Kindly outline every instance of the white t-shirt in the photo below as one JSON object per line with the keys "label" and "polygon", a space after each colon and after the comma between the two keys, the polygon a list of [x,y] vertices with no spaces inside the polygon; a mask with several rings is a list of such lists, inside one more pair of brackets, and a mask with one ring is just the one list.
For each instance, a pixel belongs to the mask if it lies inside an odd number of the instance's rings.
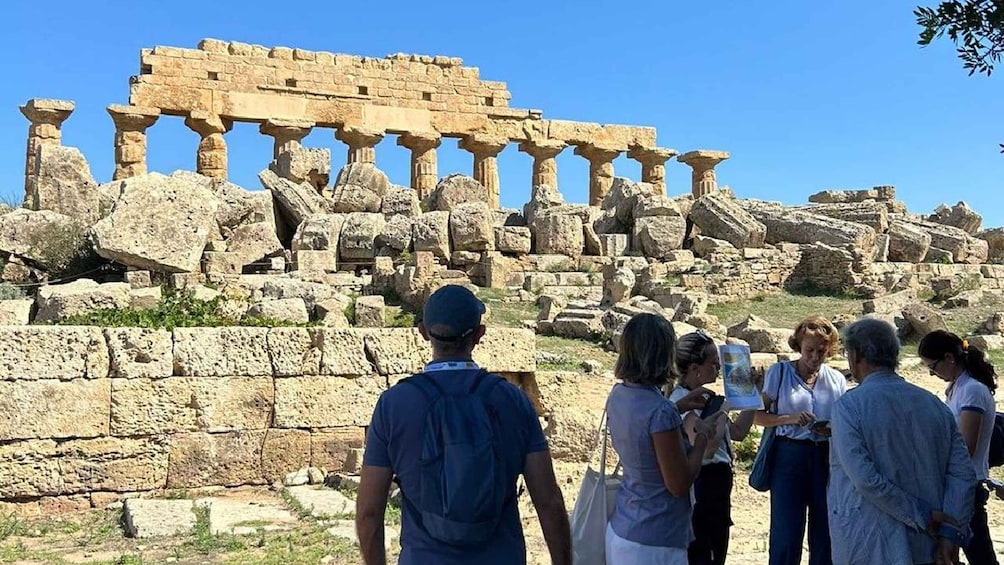
{"label": "white t-shirt", "polygon": [[[729,447],[729,442],[731,442],[729,426],[727,424],[722,441],[718,448],[711,458],[707,458],[703,460],[702,465],[714,463],[725,463],[732,464],[732,459]],[[679,400],[692,391],[681,386],[676,386],[670,393],[669,400],[675,404]],[[700,417],[700,412],[695,410],[680,414],[686,419],[692,413]]]}
{"label": "white t-shirt", "polygon": [[[843,374],[827,365],[822,365],[813,387],[809,387],[798,374],[794,366],[797,361],[783,361],[770,366],[765,374],[763,391],[771,401],[777,405],[776,413],[781,415],[796,414],[804,411],[813,413],[817,420],[830,420],[833,406],[838,398],[847,391],[847,381]],[[827,441],[825,437],[813,434],[808,426],[786,425],[776,427],[776,435],[798,440]]]}
{"label": "white t-shirt", "polygon": [[961,416],[963,412],[972,411],[983,415],[977,446],[971,458],[978,480],[986,480],[989,476],[989,451],[996,411],[994,399],[988,387],[971,377],[967,372],[963,372],[946,390],[946,403],[955,417],[957,424],[961,424]]}

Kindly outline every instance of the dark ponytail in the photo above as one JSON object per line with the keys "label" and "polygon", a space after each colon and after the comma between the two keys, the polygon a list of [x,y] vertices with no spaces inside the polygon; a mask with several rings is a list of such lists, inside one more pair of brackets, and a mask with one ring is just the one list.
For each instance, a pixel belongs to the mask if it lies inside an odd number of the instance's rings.
{"label": "dark ponytail", "polygon": [[984,352],[978,348],[969,345],[967,341],[960,338],[956,335],[943,330],[937,330],[924,335],[918,347],[918,354],[925,358],[935,360],[943,359],[945,355],[951,353],[961,367],[969,373],[971,377],[984,385],[994,394],[997,387],[995,369],[988,361]]}

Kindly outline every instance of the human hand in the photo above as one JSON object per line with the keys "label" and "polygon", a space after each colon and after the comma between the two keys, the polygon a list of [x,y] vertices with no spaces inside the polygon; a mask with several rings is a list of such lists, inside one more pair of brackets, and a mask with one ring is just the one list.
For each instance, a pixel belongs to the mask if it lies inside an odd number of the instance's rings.
{"label": "human hand", "polygon": [[681,412],[685,412],[702,409],[706,405],[708,401],[714,394],[712,391],[704,387],[700,387],[692,391],[675,402],[677,409]]}
{"label": "human hand", "polygon": [[934,556],[935,560],[935,565],[957,565],[960,563],[959,554],[959,547],[945,538],[938,538]]}
{"label": "human hand", "polygon": [[788,415],[790,419],[792,425],[806,426],[816,420],[815,416],[811,412],[806,411],[802,412]]}
{"label": "human hand", "polygon": [[940,527],[945,524],[957,528],[961,527],[960,526],[959,522],[950,516],[939,510],[933,510],[932,509],[928,526],[928,533],[933,537],[938,537],[937,533]]}
{"label": "human hand", "polygon": [[695,436],[704,435],[708,440],[708,445],[714,444],[717,446],[721,441],[722,435],[724,432],[724,424],[726,423],[725,412],[721,410],[706,418],[698,419],[695,423],[694,430]]}

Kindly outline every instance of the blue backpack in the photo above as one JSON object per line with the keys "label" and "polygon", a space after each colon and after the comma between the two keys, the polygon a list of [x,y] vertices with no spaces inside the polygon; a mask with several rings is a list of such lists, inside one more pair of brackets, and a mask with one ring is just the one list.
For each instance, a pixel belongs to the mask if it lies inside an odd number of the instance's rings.
{"label": "blue backpack", "polygon": [[450,396],[429,374],[418,374],[402,381],[420,389],[429,402],[422,442],[418,491],[409,497],[419,513],[425,530],[434,538],[450,545],[467,546],[483,544],[493,536],[508,500],[507,475],[501,453],[500,423],[496,410],[488,401],[489,393],[504,379],[481,370],[468,391]]}

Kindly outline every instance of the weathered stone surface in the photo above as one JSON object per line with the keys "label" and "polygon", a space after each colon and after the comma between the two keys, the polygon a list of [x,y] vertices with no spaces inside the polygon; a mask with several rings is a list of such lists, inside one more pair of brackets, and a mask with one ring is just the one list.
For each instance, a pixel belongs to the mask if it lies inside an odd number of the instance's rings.
{"label": "weathered stone surface", "polygon": [[979,329],[980,333],[993,334],[1004,334],[1004,312],[996,312],[982,323]]}
{"label": "weathered stone surface", "polygon": [[739,255],[739,250],[730,243],[726,241],[702,235],[699,235],[693,238],[693,242],[692,251],[699,257],[705,257],[712,254]]}
{"label": "weathered stone surface", "polygon": [[365,353],[364,338],[367,334],[363,330],[328,328],[319,331],[322,345],[322,355],[320,371],[321,375],[346,376],[355,376],[368,375],[372,373],[372,369]]}
{"label": "weathered stone surface", "polygon": [[445,211],[435,211],[422,214],[416,219],[413,225],[413,243],[415,252],[427,251],[431,252],[441,259],[448,260],[451,254],[450,237],[450,213]]}
{"label": "weathered stone surface", "polygon": [[270,357],[272,362],[273,373],[276,377],[299,375],[319,375],[323,349],[323,336],[316,328],[304,328],[276,327],[269,329],[267,336],[267,343]]}
{"label": "weathered stone surface", "polygon": [[50,379],[69,380],[81,378],[95,379],[107,377],[109,372],[109,352],[100,328],[94,327],[50,326],[0,327],[0,343],[5,344],[0,350],[0,380],[33,380]]}
{"label": "weathered stone surface", "polygon": [[211,235],[217,232],[216,215],[219,201],[210,189],[198,183],[186,181],[179,177],[167,177],[156,173],[120,180],[120,195],[112,212],[92,227],[95,250],[102,257],[132,267],[161,272],[192,272],[198,270],[202,253]]}
{"label": "weathered stone surface", "polygon": [[298,520],[278,499],[266,500],[232,500],[221,496],[195,500],[195,505],[208,508],[209,530],[212,535],[253,535],[260,529],[268,531],[293,527]]}
{"label": "weathered stone surface", "polygon": [[470,177],[458,174],[452,174],[445,177],[438,182],[435,189],[428,198],[426,209],[433,211],[447,211],[451,212],[457,207],[463,204],[480,202],[487,205],[489,201],[489,196],[487,191],[481,183]]}
{"label": "weathered stone surface", "polygon": [[178,500],[166,500],[131,498],[124,501],[123,516],[127,535],[136,538],[145,538],[166,537],[184,534],[192,530],[196,523],[193,501],[184,499]]}
{"label": "weathered stone surface", "polygon": [[32,210],[49,210],[69,216],[88,225],[98,220],[101,215],[99,191],[88,164],[79,150],[75,148],[57,145],[41,145],[38,149],[35,165]]}
{"label": "weathered stone surface", "polygon": [[596,308],[566,308],[559,313],[551,323],[551,331],[556,335],[577,339],[595,339],[604,329],[602,318],[604,312]]}
{"label": "weathered stone surface", "polygon": [[337,270],[337,250],[327,250],[323,251],[307,250],[299,250],[292,253],[292,262],[294,271],[333,272]]}
{"label": "weathered stone surface", "polygon": [[262,288],[262,295],[267,298],[281,299],[286,298],[301,298],[306,303],[308,310],[313,309],[317,302],[334,297],[339,295],[337,288],[321,283],[305,281],[293,278],[277,277],[267,277]]}
{"label": "weathered stone surface", "polygon": [[164,434],[189,431],[223,432],[267,428],[273,403],[273,385],[270,377],[173,377],[164,379],[111,379],[111,434],[117,436],[134,436]]}
{"label": "weathered stone surface", "polygon": [[988,242],[972,237],[963,230],[952,226],[926,222],[913,222],[924,230],[931,236],[931,247],[951,252],[953,261],[959,263],[968,263],[977,264],[986,262],[988,254]]}
{"label": "weathered stone surface", "polygon": [[752,248],[763,247],[766,236],[766,227],[749,213],[743,209],[740,202],[711,193],[696,200],[691,208],[689,217],[698,227],[703,235],[727,241],[737,248]]}
{"label": "weathered stone surface", "polygon": [[766,242],[773,244],[784,242],[807,244],[821,243],[835,247],[851,246],[863,256],[869,256],[874,248],[875,231],[870,227],[820,215],[787,209],[772,209],[764,207],[750,207],[750,213],[767,227]]}
{"label": "weathered stone surface", "polygon": [[189,184],[196,184],[206,188],[215,194],[218,201],[216,220],[219,227],[232,229],[241,226],[256,223],[267,223],[275,230],[275,215],[272,195],[266,191],[249,191],[237,185],[222,179],[208,177],[194,172],[181,170],[173,172],[170,177]]}
{"label": "weathered stone surface", "polygon": [[635,219],[650,216],[678,216],[682,215],[679,207],[675,200],[671,199],[664,195],[658,194],[657,195],[643,196],[637,197],[632,211],[632,217]]}
{"label": "weathered stone surface", "polygon": [[267,169],[260,172],[258,176],[263,187],[272,193],[279,211],[292,225],[299,225],[303,220],[312,215],[330,212],[327,202],[323,198],[309,183],[295,183],[280,177],[273,172]]}
{"label": "weathered stone surface", "polygon": [[307,148],[299,146],[282,152],[270,165],[270,169],[280,177],[298,184],[306,183],[318,189],[327,185],[330,177],[331,165],[330,148]]}
{"label": "weathered stone surface", "polygon": [[412,246],[413,230],[413,226],[414,220],[408,216],[400,215],[394,215],[389,218],[384,227],[383,232],[377,237],[377,245],[381,253],[388,252],[394,255],[410,250]]}
{"label": "weathered stone surface", "polygon": [[976,289],[963,291],[949,298],[944,301],[944,308],[966,308],[975,306],[983,300],[983,291],[978,288]]}
{"label": "weathered stone surface", "polygon": [[496,242],[496,249],[501,252],[519,255],[525,255],[530,253],[532,240],[530,228],[519,226],[505,226],[495,228]]}
{"label": "weathered stone surface", "polygon": [[878,262],[886,262],[888,258],[890,243],[890,236],[886,233],[882,233],[876,235],[875,252],[873,256],[873,261]]}
{"label": "weathered stone surface", "polygon": [[11,381],[0,381],[0,412],[6,415],[0,419],[0,441],[42,438],[84,438],[108,435],[108,419],[110,407],[110,390],[109,379],[75,379],[71,381],[42,380],[25,382]]}
{"label": "weathered stone surface", "polygon": [[355,502],[336,490],[323,487],[304,486],[289,487],[285,491],[314,517],[320,519],[333,518],[353,513],[355,508]]}
{"label": "weathered stone surface", "polygon": [[545,212],[537,214],[531,226],[537,252],[545,254],[558,254],[578,257],[582,255],[584,247],[584,239],[582,219],[575,215]]}
{"label": "weathered stone surface", "polygon": [[485,251],[493,248],[495,238],[494,234],[493,215],[488,205],[480,202],[470,202],[453,206],[449,219],[450,233],[454,251]]}
{"label": "weathered stone surface", "polygon": [[341,169],[333,188],[331,209],[335,212],[347,213],[358,212],[380,212],[382,200],[390,185],[387,176],[372,163],[354,162],[347,165]]}
{"label": "weathered stone surface", "polygon": [[247,311],[248,316],[279,320],[283,320],[295,323],[307,323],[309,320],[309,314],[306,304],[302,298],[285,298],[283,299],[268,299],[252,304]]}
{"label": "weathered stone surface", "polygon": [[537,214],[546,209],[551,207],[563,205],[564,201],[563,197],[557,189],[548,185],[536,185],[532,187],[530,199],[524,206],[523,213],[526,225],[532,224]]}
{"label": "weathered stone surface", "polygon": [[929,221],[955,227],[961,229],[971,235],[975,234],[980,231],[982,220],[982,216],[973,210],[965,202],[961,201],[954,206],[950,207],[941,204],[928,219]]}
{"label": "weathered stone surface", "polygon": [[916,263],[922,261],[926,256],[931,244],[931,236],[924,230],[912,224],[901,221],[894,221],[890,223],[888,234],[889,238],[889,245],[888,260],[895,262],[907,262]]}
{"label": "weathered stone surface", "polygon": [[283,251],[283,247],[276,234],[274,223],[264,222],[257,222],[239,226],[230,230],[226,240],[227,252],[235,255],[240,265],[245,266],[259,261],[264,258],[279,254]]}
{"label": "weathered stone surface", "polygon": [[176,328],[173,332],[175,373],[182,376],[272,376],[272,368],[266,340],[268,328],[246,327],[221,327],[217,328]]}
{"label": "weathered stone surface", "polygon": [[640,251],[647,257],[659,259],[665,259],[673,251],[681,248],[686,234],[686,220],[680,216],[654,216],[641,218],[635,221],[631,245],[632,249]]}
{"label": "weathered stone surface", "polygon": [[292,240],[292,247],[293,251],[304,250],[330,250],[337,251],[339,247],[339,237],[347,215],[341,214],[316,214],[308,217],[299,225]]}
{"label": "weathered stone surface", "polygon": [[34,211],[20,208],[0,216],[0,251],[28,259],[49,268],[53,267],[58,254],[53,253],[56,242],[62,247],[68,250],[81,249],[87,245],[86,235],[87,231],[86,225],[71,217],[48,210]]}
{"label": "weathered stone surface", "polygon": [[634,273],[629,269],[622,267],[618,268],[613,264],[608,266],[604,269],[603,292],[603,299],[600,306],[609,306],[626,300],[630,298],[635,285],[636,279]]}
{"label": "weathered stone surface", "polygon": [[406,187],[396,186],[391,186],[383,197],[381,205],[380,212],[387,216],[402,215],[411,218],[417,217],[422,213],[417,193],[415,190]]}
{"label": "weathered stone surface", "polygon": [[[602,202],[600,207],[605,210],[614,210],[616,219],[624,225],[631,225],[634,207],[639,197],[654,195],[651,185],[644,183],[636,183],[627,178],[615,177],[609,191]],[[597,233],[605,233],[598,228]]]}
{"label": "weathered stone surface", "polygon": [[35,319],[39,322],[47,322],[89,313],[101,309],[127,309],[130,305],[130,286],[126,283],[106,283],[100,284],[90,279],[78,279],[72,282],[56,285],[41,286],[35,299],[38,307]]}
{"label": "weathered stone surface", "polygon": [[371,359],[377,373],[386,376],[418,373],[431,358],[431,350],[428,343],[422,340],[416,328],[406,329],[400,328],[376,330],[363,330],[364,344],[367,358]]}
{"label": "weathered stone surface", "polygon": [[365,438],[364,428],[358,427],[344,427],[315,431],[310,434],[310,441],[311,465],[326,469],[330,472],[344,470],[349,454],[352,450],[364,448]]}
{"label": "weathered stone surface", "polygon": [[[988,261],[1000,263],[1004,263],[1004,228],[993,228],[984,230],[976,234],[977,239],[978,238],[988,242]],[[2,225],[2,219],[0,219],[0,225]]]}
{"label": "weathered stone surface", "polygon": [[355,302],[355,324],[360,327],[383,327],[386,307],[383,295],[359,296]]}
{"label": "weathered stone surface", "polygon": [[888,294],[865,301],[862,306],[862,314],[876,313],[881,314],[897,314],[902,311],[904,307],[916,301],[917,297],[916,290],[912,289],[905,290]]}
{"label": "weathered stone surface", "polygon": [[267,481],[274,481],[284,476],[290,471],[302,468],[311,464],[311,433],[303,430],[286,430],[271,428],[267,430],[262,452],[262,473]]}
{"label": "weathered stone surface", "polygon": [[976,335],[968,337],[968,340],[971,347],[975,347],[985,352],[992,351],[1000,351],[1004,350],[1004,336],[998,335]]}
{"label": "weathered stone surface", "polygon": [[474,349],[473,356],[474,361],[487,370],[495,372],[532,372],[536,370],[535,354],[535,338],[533,330],[512,328],[489,327],[479,345]]}
{"label": "weathered stone surface", "polygon": [[882,202],[872,200],[868,201],[819,204],[801,208],[801,209],[811,213],[869,226],[878,233],[883,233],[889,228],[888,207]]}
{"label": "weathered stone surface", "polygon": [[110,376],[120,378],[164,378],[172,375],[173,367],[173,345],[172,336],[169,331],[161,329],[129,328],[105,328],[103,332],[108,345],[110,360]]}
{"label": "weathered stone surface", "polygon": [[341,259],[347,261],[372,260],[376,252],[376,239],[385,229],[385,219],[383,215],[378,213],[352,213],[347,216],[343,225],[339,238],[339,249]]}
{"label": "weathered stone surface", "polygon": [[201,433],[177,434],[170,437],[170,456],[167,468],[167,488],[190,488],[210,485],[233,486],[265,483],[261,467],[263,443],[266,431],[241,431],[218,434]]}
{"label": "weathered stone surface", "polygon": [[318,428],[368,425],[377,399],[386,387],[386,379],[371,377],[350,378],[323,376],[303,376],[275,380],[275,403],[274,426],[281,428]]}
{"label": "weathered stone surface", "polygon": [[34,305],[34,300],[27,298],[25,299],[18,299],[0,300],[0,325],[26,325],[30,322],[32,309]]}
{"label": "weathered stone surface", "polygon": [[892,186],[877,186],[870,189],[856,190],[829,190],[818,192],[808,197],[809,202],[818,203],[843,203],[862,202],[868,200],[891,201],[895,199],[895,188]]}
{"label": "weathered stone surface", "polygon": [[344,311],[351,301],[342,301],[332,298],[319,301],[315,304],[314,311],[314,317],[326,327],[345,328],[350,326]]}
{"label": "weathered stone surface", "polygon": [[903,316],[907,321],[915,334],[921,338],[932,331],[939,330],[947,330],[944,320],[940,313],[926,305],[922,303],[914,303],[905,307],[902,312]]}

